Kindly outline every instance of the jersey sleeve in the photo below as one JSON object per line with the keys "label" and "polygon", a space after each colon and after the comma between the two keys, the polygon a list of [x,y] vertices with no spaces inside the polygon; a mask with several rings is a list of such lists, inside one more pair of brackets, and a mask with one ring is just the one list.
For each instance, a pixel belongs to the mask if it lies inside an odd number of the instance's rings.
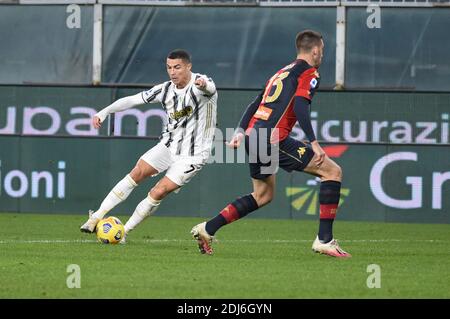
{"label": "jersey sleeve", "polygon": [[310,117],[310,101],[304,97],[300,97],[296,96],[294,103],[294,112],[301,128],[310,142],[312,142],[316,140]]}
{"label": "jersey sleeve", "polygon": [[161,102],[162,98],[163,84],[159,84],[150,89],[151,90],[143,91],[141,92],[141,96],[144,103],[156,103]]}
{"label": "jersey sleeve", "polygon": [[303,97],[311,101],[314,94],[314,91],[318,88],[319,80],[319,73],[318,73],[316,68],[310,68],[303,72],[302,72],[298,78],[298,83],[296,91],[295,96],[299,97]]}
{"label": "jersey sleeve", "polygon": [[196,86],[194,85],[195,90],[199,92],[201,94],[207,97],[211,97],[212,96],[217,92],[215,83],[214,82],[211,77],[206,76],[208,75],[199,74],[195,74],[195,80],[198,80],[196,79],[201,78],[205,80],[206,82],[206,87],[202,90],[201,90]]}

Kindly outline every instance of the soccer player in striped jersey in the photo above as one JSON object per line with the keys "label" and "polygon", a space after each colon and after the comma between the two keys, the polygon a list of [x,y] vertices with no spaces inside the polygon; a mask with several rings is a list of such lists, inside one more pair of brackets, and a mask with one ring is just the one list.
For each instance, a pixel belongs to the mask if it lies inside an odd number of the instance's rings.
{"label": "soccer player in striped jersey", "polygon": [[[212,254],[211,244],[215,234],[221,227],[242,218],[251,212],[269,203],[274,195],[276,170],[280,167],[287,171],[302,171],[321,178],[321,182],[319,194],[320,218],[318,234],[312,245],[313,251],[336,257],[350,257],[351,255],[344,251],[333,237],[332,228],[339,202],[342,174],[341,168],[326,155],[316,139],[310,120],[310,104],[315,92],[319,86],[320,78],[318,70],[322,60],[324,44],[321,34],[310,30],[305,30],[297,35],[296,40],[297,56],[296,60],[279,70],[267,83],[265,88],[247,108],[241,119],[238,129],[228,146],[237,149],[243,140],[250,159],[250,173],[253,184],[253,192],[239,198],[225,207],[217,216],[206,222],[194,226],[191,232],[197,241],[201,253]],[[297,120],[309,141],[305,143],[291,138],[289,134]],[[262,160],[266,155],[270,155],[270,161]]]}
{"label": "soccer player in striped jersey", "polygon": [[189,53],[183,50],[177,50],[170,52],[165,62],[170,80],[135,95],[121,98],[99,112],[93,118],[93,126],[98,129],[109,114],[125,110],[140,105],[148,103],[160,103],[167,114],[167,123],[160,138],[160,142],[141,156],[136,165],[122,180],[118,182],[106,197],[95,212],[91,211],[88,221],[81,226],[81,231],[91,233],[95,231],[96,224],[112,209],[127,198],[134,188],[147,178],[166,171],[166,173],[150,191],[147,196],[137,206],[134,212],[125,225],[125,233],[127,234],[146,218],[156,211],[164,197],[188,183],[201,169],[206,163],[211,153],[216,125],[217,91],[212,79],[204,75],[191,72],[192,65]]}

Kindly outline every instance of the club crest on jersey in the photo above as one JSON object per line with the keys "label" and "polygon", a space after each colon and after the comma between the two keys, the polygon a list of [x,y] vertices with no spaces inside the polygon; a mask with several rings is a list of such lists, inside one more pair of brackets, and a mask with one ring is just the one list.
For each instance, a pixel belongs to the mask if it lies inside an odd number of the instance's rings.
{"label": "club crest on jersey", "polygon": [[170,113],[170,118],[171,118],[177,121],[181,118],[186,116],[186,117],[192,114],[193,110],[194,109],[190,106],[187,106],[181,110]]}

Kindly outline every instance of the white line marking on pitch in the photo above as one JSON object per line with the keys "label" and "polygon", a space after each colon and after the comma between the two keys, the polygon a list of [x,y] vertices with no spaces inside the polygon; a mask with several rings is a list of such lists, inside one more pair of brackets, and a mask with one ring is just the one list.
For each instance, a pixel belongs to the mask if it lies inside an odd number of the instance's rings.
{"label": "white line marking on pitch", "polygon": [[[49,240],[44,239],[40,240],[0,240],[0,244],[66,244],[89,243],[97,243],[98,241],[93,239],[91,240]],[[356,240],[340,240],[340,242],[351,243],[373,243],[406,242],[418,242],[439,243],[443,243],[447,241],[435,239],[422,239],[424,240],[416,239],[358,239]],[[288,240],[269,240],[271,239],[263,240],[244,240],[246,239],[238,240],[229,239],[231,240],[222,239],[217,242],[245,243],[272,243],[279,244],[292,243],[308,243],[313,241],[310,239]],[[191,242],[194,240],[182,239],[131,239],[130,242],[145,243],[158,243],[171,242],[180,243]]]}

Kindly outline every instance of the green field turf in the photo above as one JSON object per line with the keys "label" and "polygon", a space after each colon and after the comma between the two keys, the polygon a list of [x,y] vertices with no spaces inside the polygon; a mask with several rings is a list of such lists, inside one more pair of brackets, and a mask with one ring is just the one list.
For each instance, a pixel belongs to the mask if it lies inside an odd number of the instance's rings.
{"label": "green field turf", "polygon": [[[450,225],[394,224],[336,221],[334,231],[343,248],[353,254],[353,258],[342,260],[316,254],[310,250],[317,228],[317,222],[293,220],[244,219],[222,228],[217,234],[219,242],[214,245],[214,256],[201,255],[189,233],[192,226],[202,220],[198,218],[151,217],[129,236],[127,245],[101,245],[93,235],[79,233],[79,226],[84,222],[85,216],[76,215],[0,214],[2,233],[0,240],[0,298],[252,298],[450,298]],[[368,288],[366,282],[371,273],[366,271],[369,264],[378,264],[381,270],[381,288]],[[69,264],[78,264],[81,271],[81,288],[68,288],[66,282],[71,273],[66,271]],[[117,216],[126,222],[126,216]]]}

